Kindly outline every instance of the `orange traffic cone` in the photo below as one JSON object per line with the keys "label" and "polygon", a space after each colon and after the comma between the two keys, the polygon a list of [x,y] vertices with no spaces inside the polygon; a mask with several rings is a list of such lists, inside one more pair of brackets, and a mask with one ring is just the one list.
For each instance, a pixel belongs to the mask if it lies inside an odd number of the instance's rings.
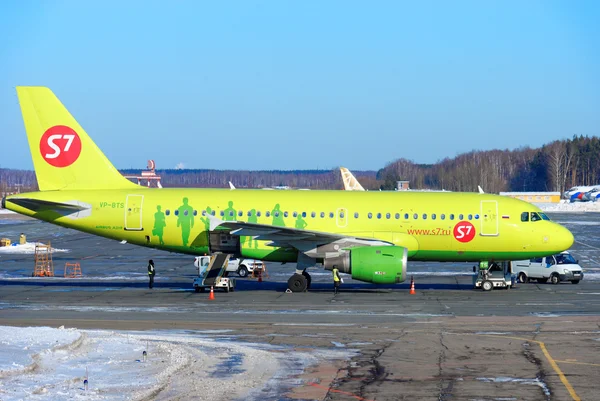
{"label": "orange traffic cone", "polygon": [[209,300],[215,300],[214,292],[213,287],[214,286],[211,286],[209,298]]}
{"label": "orange traffic cone", "polygon": [[413,276],[411,276],[410,293],[410,295],[412,295],[416,294],[414,280]]}

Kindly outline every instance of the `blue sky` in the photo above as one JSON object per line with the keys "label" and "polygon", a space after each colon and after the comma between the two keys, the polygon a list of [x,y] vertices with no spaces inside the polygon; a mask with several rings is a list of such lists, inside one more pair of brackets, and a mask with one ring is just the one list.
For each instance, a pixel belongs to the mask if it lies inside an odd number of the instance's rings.
{"label": "blue sky", "polygon": [[401,156],[425,164],[475,149],[534,147],[575,134],[600,136],[600,2],[594,1],[335,1],[222,1],[218,2],[86,1],[30,1],[0,2],[0,167],[33,169],[14,88],[18,85],[43,85],[52,89],[117,168],[144,167],[148,158],[156,159],[158,168],[173,168],[181,162],[186,168],[249,169],[308,169],[344,166],[355,170],[378,169]]}

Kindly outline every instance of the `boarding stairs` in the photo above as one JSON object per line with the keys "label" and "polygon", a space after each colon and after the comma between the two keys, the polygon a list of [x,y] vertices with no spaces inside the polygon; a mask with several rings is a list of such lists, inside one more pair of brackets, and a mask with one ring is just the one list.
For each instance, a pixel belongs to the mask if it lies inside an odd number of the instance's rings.
{"label": "boarding stairs", "polygon": [[203,282],[204,286],[214,286],[225,273],[228,262],[231,255],[217,252],[213,254],[205,276]]}

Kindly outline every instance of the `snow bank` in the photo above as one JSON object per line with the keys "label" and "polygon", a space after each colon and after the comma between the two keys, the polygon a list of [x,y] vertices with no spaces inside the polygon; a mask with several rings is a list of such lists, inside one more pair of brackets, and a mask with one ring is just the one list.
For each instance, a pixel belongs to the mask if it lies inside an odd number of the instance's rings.
{"label": "snow bank", "polygon": [[5,214],[15,214],[17,213],[10,210],[4,209],[0,209],[0,215]]}
{"label": "snow bank", "polygon": [[[278,399],[299,383],[298,376],[305,368],[326,359],[346,358],[353,353],[348,350],[316,350],[297,351],[288,347],[246,343],[210,338],[211,333],[154,331],[146,332],[124,332],[36,327],[23,328],[0,326],[0,399],[4,401],[23,400],[125,400],[193,398],[203,400],[224,400],[235,399],[260,400]],[[88,388],[83,387],[87,377]]]}
{"label": "snow bank", "polygon": [[571,203],[562,201],[559,203],[545,203],[535,204],[541,209],[546,212],[600,212],[600,202],[575,202]]}
{"label": "snow bank", "polygon": [[[36,244],[43,245],[45,244],[28,242],[22,245],[16,243],[7,247],[0,247],[0,254],[35,254],[35,248]],[[61,249],[52,247],[51,250],[52,253],[62,252],[65,253],[70,251],[67,249]]]}

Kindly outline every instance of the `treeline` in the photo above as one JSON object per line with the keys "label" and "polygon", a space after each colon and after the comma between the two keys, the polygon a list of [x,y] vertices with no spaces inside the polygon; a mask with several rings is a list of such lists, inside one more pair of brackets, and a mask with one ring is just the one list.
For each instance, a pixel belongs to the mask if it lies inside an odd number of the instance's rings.
{"label": "treeline", "polygon": [[[164,187],[188,187],[211,188],[229,188],[229,181],[237,188],[258,188],[282,186],[288,186],[294,188],[323,189],[342,189],[343,185],[339,169],[329,170],[295,170],[249,171],[219,170],[167,169],[165,170],[157,170],[156,173],[161,176],[161,182]],[[376,171],[355,171],[355,175],[360,181],[376,183]],[[140,170],[129,170],[121,170],[122,174],[131,175],[139,174]]]}
{"label": "treeline", "polygon": [[[591,185],[600,184],[600,137],[575,136],[571,139],[552,142],[537,149],[521,148],[514,150],[471,151],[451,159],[447,158],[435,164],[418,164],[406,159],[398,159],[378,171],[352,171],[366,190],[395,189],[398,180],[408,180],[412,189],[442,189],[454,191],[477,191],[477,186],[481,186],[486,192],[493,193],[505,191],[562,191],[576,185]],[[228,188],[231,181],[237,188],[257,188],[283,186],[312,189],[343,189],[341,175],[338,169],[326,170],[255,171],[168,169],[157,171],[164,187]],[[12,192],[16,189],[35,190],[37,185],[33,171],[0,169],[0,192]],[[132,175],[140,174],[141,170],[121,170],[121,174]]]}
{"label": "treeline", "polygon": [[455,191],[477,191],[478,184],[487,192],[495,193],[505,191],[562,191],[576,185],[591,185],[600,184],[600,138],[594,137],[575,136],[571,139],[552,142],[538,149],[524,148],[507,150],[474,151],[460,155],[452,159],[445,159],[435,164],[429,165],[417,164],[407,159],[398,159],[377,172],[377,179],[381,181],[383,190],[395,188],[397,180],[409,180],[411,188],[440,189]]}

